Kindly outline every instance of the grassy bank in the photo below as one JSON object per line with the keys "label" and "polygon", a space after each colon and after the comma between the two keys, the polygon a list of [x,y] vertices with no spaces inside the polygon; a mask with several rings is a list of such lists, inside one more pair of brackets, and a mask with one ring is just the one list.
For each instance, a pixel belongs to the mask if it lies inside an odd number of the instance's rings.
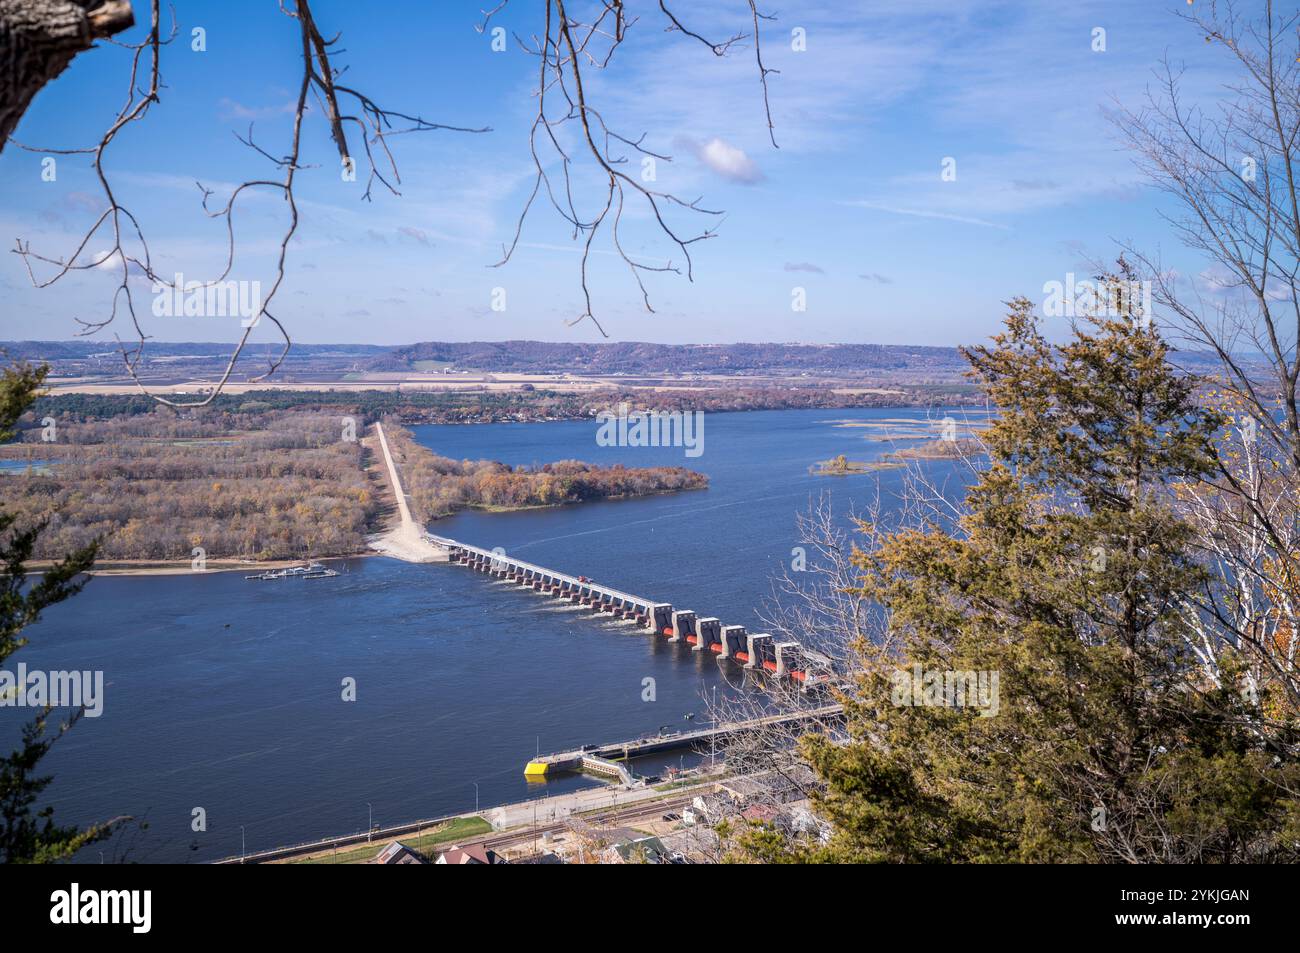
{"label": "grassy bank", "polygon": [[289,864],[361,864],[369,862],[388,844],[396,840],[408,847],[432,859],[437,848],[482,836],[492,831],[491,825],[480,816],[455,818],[440,826],[432,828],[426,833],[416,835],[381,839],[365,845],[283,861]]}

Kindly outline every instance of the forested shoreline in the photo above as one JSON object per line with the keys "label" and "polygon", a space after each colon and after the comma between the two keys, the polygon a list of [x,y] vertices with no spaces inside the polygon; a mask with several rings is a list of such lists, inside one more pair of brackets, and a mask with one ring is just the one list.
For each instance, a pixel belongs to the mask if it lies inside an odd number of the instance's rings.
{"label": "forested shoreline", "polygon": [[362,449],[357,442],[342,440],[339,417],[315,413],[273,414],[209,413],[185,416],[162,410],[150,415],[57,426],[54,441],[42,442],[40,429],[26,431],[23,442],[6,448],[5,459],[26,459],[49,464],[39,472],[8,474],[3,484],[21,523],[50,520],[34,556],[46,559],[100,537],[100,560],[191,560],[197,557],[265,560],[349,554],[363,550],[368,530],[379,513],[379,500],[363,469]]}
{"label": "forested shoreline", "polygon": [[[368,538],[379,530],[392,501],[383,477],[367,471],[377,462],[365,443],[365,417],[314,410],[276,410],[245,401],[240,408],[180,412],[157,406],[149,413],[67,423],[54,416],[52,428],[29,418],[18,442],[4,446],[0,460],[15,471],[0,475],[0,485],[20,527],[48,521],[32,556],[44,561],[100,539],[99,562],[190,563],[197,559],[259,562],[352,555],[367,552]],[[493,461],[456,461],[441,457],[416,443],[405,429],[391,421],[386,428],[418,520],[431,521],[470,506],[506,510],[697,488],[708,485],[703,475],[679,468],[598,467],[578,461],[562,461],[533,468],[515,468]]]}
{"label": "forested shoreline", "polygon": [[466,508],[511,509],[569,504],[599,499],[614,499],[708,487],[707,476],[681,467],[628,468],[621,465],[600,467],[572,459],[530,467],[513,467],[492,460],[458,461],[435,454],[415,442],[407,429],[385,425],[389,443],[402,475],[415,518],[426,523]]}

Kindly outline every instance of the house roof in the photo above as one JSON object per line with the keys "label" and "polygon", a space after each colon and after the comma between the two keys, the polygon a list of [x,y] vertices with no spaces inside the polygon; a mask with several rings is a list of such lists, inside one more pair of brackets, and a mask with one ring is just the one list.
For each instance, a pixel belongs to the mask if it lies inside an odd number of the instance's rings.
{"label": "house roof", "polygon": [[496,862],[496,854],[480,843],[463,847],[456,845],[441,854],[438,859],[437,864],[491,864]]}
{"label": "house roof", "polygon": [[426,860],[410,848],[396,840],[383,848],[371,862],[378,864],[426,864]]}

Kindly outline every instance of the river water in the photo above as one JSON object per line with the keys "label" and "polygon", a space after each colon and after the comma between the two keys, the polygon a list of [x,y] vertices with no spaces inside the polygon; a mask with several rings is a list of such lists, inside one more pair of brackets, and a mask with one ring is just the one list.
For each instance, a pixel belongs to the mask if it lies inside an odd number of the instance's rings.
{"label": "river water", "polygon": [[[732,691],[737,674],[714,657],[640,633],[627,623],[599,619],[455,565],[416,565],[373,557],[328,562],[343,574],[328,580],[248,582],[238,573],[96,578],[81,595],[49,610],[7,668],[104,670],[104,713],[80,721],[42,763],[55,778],[41,803],[53,805],[57,822],[84,824],[124,814],[138,819],[113,841],[87,849],[80,859],[200,861],[342,833],[452,813],[594,784],[582,776],[529,785],[522,769],[532,755],[689,727],[704,721],[707,696]],[[710,475],[709,490],[510,513],[467,512],[436,523],[435,532],[551,567],[760,631],[757,609],[771,593],[771,578],[792,555],[796,514],[829,489],[840,512],[869,495],[877,477],[887,492],[899,485],[898,470],[835,478],[810,475],[809,465],[837,454],[868,461],[901,444],[874,442],[872,429],[836,425],[836,421],[927,420],[943,413],[891,409],[722,413],[707,416],[703,455],[687,459],[682,448],[599,447],[594,422],[415,427],[416,438],[441,455],[525,464],[571,459],[636,466],[682,464]],[[0,708],[4,741],[14,738],[26,712]],[[355,679],[356,701],[342,700],[344,679]],[[643,701],[646,678],[654,679],[655,701]],[[198,808],[204,811],[206,831],[191,829]],[[931,463],[941,480],[951,464]]]}

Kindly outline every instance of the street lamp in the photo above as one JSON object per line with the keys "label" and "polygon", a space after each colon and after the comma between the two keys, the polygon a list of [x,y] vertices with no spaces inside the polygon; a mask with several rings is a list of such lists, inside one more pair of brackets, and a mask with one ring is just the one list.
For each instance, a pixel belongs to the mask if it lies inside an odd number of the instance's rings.
{"label": "street lamp", "polygon": [[475,813],[477,814],[479,811],[479,785],[477,781],[472,782],[475,788]]}
{"label": "street lamp", "polygon": [[241,864],[245,862],[246,848],[245,829],[243,825],[240,826],[241,832]]}
{"label": "street lamp", "polygon": [[369,810],[369,822],[367,834],[367,843],[371,842],[374,827],[373,822],[373,807],[371,802],[367,802]]}

